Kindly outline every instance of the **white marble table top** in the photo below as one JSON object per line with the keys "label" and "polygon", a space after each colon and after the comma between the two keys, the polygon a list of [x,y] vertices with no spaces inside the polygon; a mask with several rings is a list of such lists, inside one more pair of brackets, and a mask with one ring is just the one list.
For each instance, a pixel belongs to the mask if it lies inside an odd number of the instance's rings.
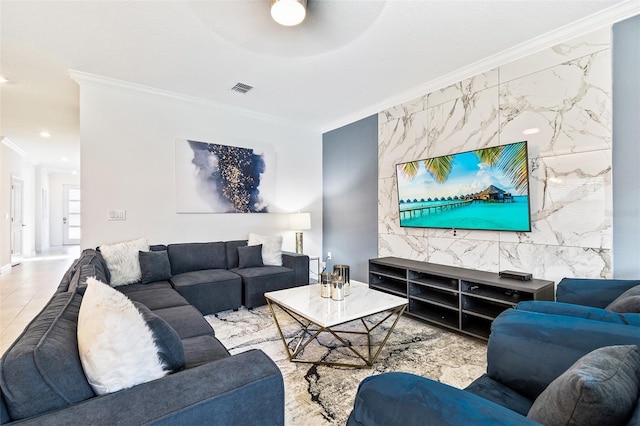
{"label": "white marble table top", "polygon": [[313,284],[265,293],[265,297],[271,301],[288,309],[322,327],[330,327],[362,318],[407,304],[407,299],[370,289],[366,283],[350,280],[351,288],[350,295],[339,301],[321,297],[320,284]]}

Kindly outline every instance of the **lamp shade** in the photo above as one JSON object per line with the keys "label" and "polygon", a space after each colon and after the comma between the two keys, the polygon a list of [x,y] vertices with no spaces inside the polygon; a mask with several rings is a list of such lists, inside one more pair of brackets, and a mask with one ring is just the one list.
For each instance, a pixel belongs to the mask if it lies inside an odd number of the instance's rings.
{"label": "lamp shade", "polygon": [[307,230],[311,228],[310,217],[310,213],[306,212],[307,213],[294,213],[289,215],[289,219],[290,229],[297,230]]}
{"label": "lamp shade", "polygon": [[279,24],[285,26],[293,26],[297,25],[303,21],[306,15],[306,0],[271,0],[271,17]]}

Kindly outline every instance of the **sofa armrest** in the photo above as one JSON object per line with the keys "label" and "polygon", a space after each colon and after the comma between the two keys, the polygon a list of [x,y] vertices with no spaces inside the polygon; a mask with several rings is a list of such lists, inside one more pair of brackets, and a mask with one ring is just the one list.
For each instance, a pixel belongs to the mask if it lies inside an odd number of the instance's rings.
{"label": "sofa armrest", "polygon": [[570,316],[587,319],[625,325],[630,325],[640,327],[640,314],[634,313],[629,313],[623,314],[608,310],[589,306],[579,305],[561,302],[541,301],[525,301],[517,304],[515,309],[534,312],[557,315]]}
{"label": "sofa armrest", "polygon": [[255,425],[280,425],[284,423],[284,386],[281,372],[272,360],[260,350],[251,350],[239,354],[177,373],[121,391],[93,398],[67,408],[18,422],[15,424],[61,424],[126,425],[155,424],[160,425],[193,424],[228,425],[232,424]]}
{"label": "sofa armrest", "polygon": [[593,320],[571,316],[557,315],[513,309],[509,309],[501,313],[493,322],[487,348],[487,373],[490,377],[532,400],[536,398],[549,384],[584,355],[600,347],[615,345],[640,345],[640,334],[638,327]]}
{"label": "sofa armrest", "polygon": [[518,425],[535,425],[539,424],[511,410],[468,392],[414,374],[393,372],[367,377],[360,384],[355,398],[354,407],[346,426],[390,425],[394,424],[406,426],[413,425],[460,425],[483,424]]}
{"label": "sofa armrest", "polygon": [[635,286],[640,285],[640,280],[604,279],[564,278],[558,284],[556,291],[556,301],[561,302],[604,308],[621,294],[630,288]]}
{"label": "sofa armrest", "polygon": [[294,270],[295,276],[294,281],[295,285],[302,285],[309,284],[309,258],[307,255],[290,252],[282,252],[282,258],[283,266],[290,268]]}

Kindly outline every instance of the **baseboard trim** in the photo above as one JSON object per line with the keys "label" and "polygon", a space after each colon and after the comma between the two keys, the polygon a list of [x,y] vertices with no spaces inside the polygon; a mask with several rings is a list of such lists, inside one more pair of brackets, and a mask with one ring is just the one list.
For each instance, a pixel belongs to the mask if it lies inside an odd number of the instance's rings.
{"label": "baseboard trim", "polygon": [[11,263],[4,265],[0,267],[0,273],[5,273],[11,270]]}

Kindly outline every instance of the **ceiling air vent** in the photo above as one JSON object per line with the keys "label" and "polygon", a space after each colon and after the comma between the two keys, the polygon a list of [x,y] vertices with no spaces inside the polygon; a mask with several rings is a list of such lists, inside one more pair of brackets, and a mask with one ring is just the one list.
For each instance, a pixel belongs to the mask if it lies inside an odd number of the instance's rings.
{"label": "ceiling air vent", "polygon": [[245,94],[250,91],[254,87],[249,85],[238,82],[230,89],[233,91],[239,92],[240,93]]}

